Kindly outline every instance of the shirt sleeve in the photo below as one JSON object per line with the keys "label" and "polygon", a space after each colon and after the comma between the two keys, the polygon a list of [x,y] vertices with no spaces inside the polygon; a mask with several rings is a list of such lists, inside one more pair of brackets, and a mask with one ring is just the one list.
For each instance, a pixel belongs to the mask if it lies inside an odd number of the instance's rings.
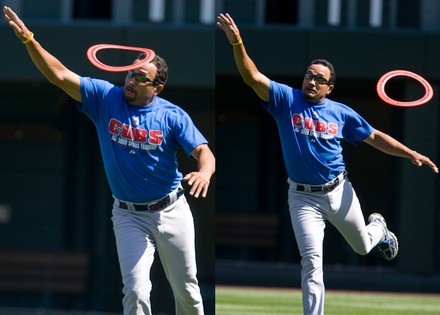
{"label": "shirt sleeve", "polygon": [[198,146],[202,144],[207,144],[208,142],[202,134],[195,125],[189,115],[184,111],[180,109],[179,118],[176,122],[174,133],[177,141],[182,147],[187,155],[191,157],[191,152]]}
{"label": "shirt sleeve", "polygon": [[99,116],[99,110],[102,105],[105,101],[105,95],[115,86],[108,82],[103,80],[94,79],[86,77],[81,77],[80,82],[80,87],[82,99],[82,103],[77,103],[77,108],[81,111],[85,113],[92,121],[96,122]]}
{"label": "shirt sleeve", "polygon": [[345,140],[353,144],[355,144],[363,141],[369,136],[370,136],[374,129],[366,120],[353,110],[351,110],[350,116],[346,119],[346,123],[343,130],[343,136]]}
{"label": "shirt sleeve", "polygon": [[279,83],[275,81],[270,81],[269,98],[269,102],[262,101],[262,105],[273,117],[277,117],[278,113],[282,112],[282,108],[281,108],[283,104],[289,104],[293,102],[295,98],[294,93],[294,89],[287,85]]}

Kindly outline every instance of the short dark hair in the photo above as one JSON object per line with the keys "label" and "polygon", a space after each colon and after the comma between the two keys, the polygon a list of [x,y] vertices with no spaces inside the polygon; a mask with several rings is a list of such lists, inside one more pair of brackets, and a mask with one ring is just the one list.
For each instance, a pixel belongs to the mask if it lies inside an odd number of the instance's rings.
{"label": "short dark hair", "polygon": [[[154,80],[154,85],[160,84],[165,85],[167,81],[168,77],[168,66],[166,62],[163,58],[158,55],[156,55],[150,63],[154,64],[156,66],[157,70],[156,76]],[[147,56],[146,55],[145,53],[141,53],[138,57],[138,59],[143,59]]]}
{"label": "short dark hair", "polygon": [[322,65],[326,67],[330,70],[330,73],[329,84],[335,84],[336,80],[336,74],[333,65],[328,61],[324,59],[315,59],[310,62],[309,66],[311,65],[318,64]]}

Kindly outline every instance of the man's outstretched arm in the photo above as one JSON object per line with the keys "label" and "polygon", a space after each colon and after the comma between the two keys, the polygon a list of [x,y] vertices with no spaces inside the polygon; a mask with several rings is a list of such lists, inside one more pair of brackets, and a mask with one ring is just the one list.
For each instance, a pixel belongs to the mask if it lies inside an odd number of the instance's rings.
{"label": "man's outstretched arm", "polygon": [[437,166],[427,157],[407,147],[395,139],[388,135],[376,129],[364,142],[385,153],[391,155],[410,159],[413,164],[420,167],[424,164],[428,165],[435,173],[439,173]]}
{"label": "man's outstretched arm", "polygon": [[248,55],[244,46],[239,30],[231,16],[227,14],[219,14],[217,21],[217,26],[224,31],[230,43],[233,47],[234,57],[236,65],[245,83],[250,86],[263,101],[268,102],[269,98],[270,80],[260,72],[253,61]]}
{"label": "man's outstretched arm", "polygon": [[11,8],[4,6],[3,9],[4,17],[17,36],[25,45],[30,56],[33,62],[38,69],[47,79],[51,83],[57,86],[66,92],[70,96],[77,101],[81,102],[82,100],[80,90],[80,77],[76,74],[65,67],[61,62],[42,47],[34,37],[34,34],[28,29],[24,23]]}

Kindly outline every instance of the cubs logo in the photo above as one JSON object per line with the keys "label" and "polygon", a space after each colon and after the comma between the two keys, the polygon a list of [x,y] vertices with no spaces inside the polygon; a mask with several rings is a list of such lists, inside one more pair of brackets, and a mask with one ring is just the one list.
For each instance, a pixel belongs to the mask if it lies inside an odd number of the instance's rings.
{"label": "cubs logo", "polygon": [[140,149],[146,151],[155,150],[158,146],[162,144],[163,140],[163,132],[159,130],[147,130],[128,125],[121,122],[114,118],[112,118],[109,123],[108,127],[111,137],[111,139],[121,145],[129,147],[133,149]]}
{"label": "cubs logo", "polygon": [[321,120],[319,120],[318,116],[315,112],[314,115],[317,119],[309,118],[299,114],[294,114],[292,118],[292,124],[295,128],[295,131],[305,135],[309,135],[329,139],[333,138],[338,132],[338,125],[335,123],[331,123]]}
{"label": "cubs logo", "polygon": [[327,133],[332,135],[336,135],[338,130],[338,125],[335,123],[328,123],[324,121],[316,120],[314,120],[310,118],[304,118],[302,115],[298,114],[294,114],[292,120],[292,124],[296,127],[301,127],[307,130],[314,131],[321,133]]}

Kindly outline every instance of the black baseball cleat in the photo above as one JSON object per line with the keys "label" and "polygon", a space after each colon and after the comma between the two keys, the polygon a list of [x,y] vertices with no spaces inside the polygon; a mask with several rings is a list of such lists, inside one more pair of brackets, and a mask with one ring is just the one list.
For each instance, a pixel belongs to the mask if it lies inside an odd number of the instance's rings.
{"label": "black baseball cleat", "polygon": [[394,233],[388,230],[385,220],[382,215],[378,213],[374,213],[369,216],[368,223],[375,222],[379,224],[383,227],[385,234],[382,240],[377,246],[384,259],[388,261],[392,260],[397,256],[398,252],[398,242],[397,238]]}

